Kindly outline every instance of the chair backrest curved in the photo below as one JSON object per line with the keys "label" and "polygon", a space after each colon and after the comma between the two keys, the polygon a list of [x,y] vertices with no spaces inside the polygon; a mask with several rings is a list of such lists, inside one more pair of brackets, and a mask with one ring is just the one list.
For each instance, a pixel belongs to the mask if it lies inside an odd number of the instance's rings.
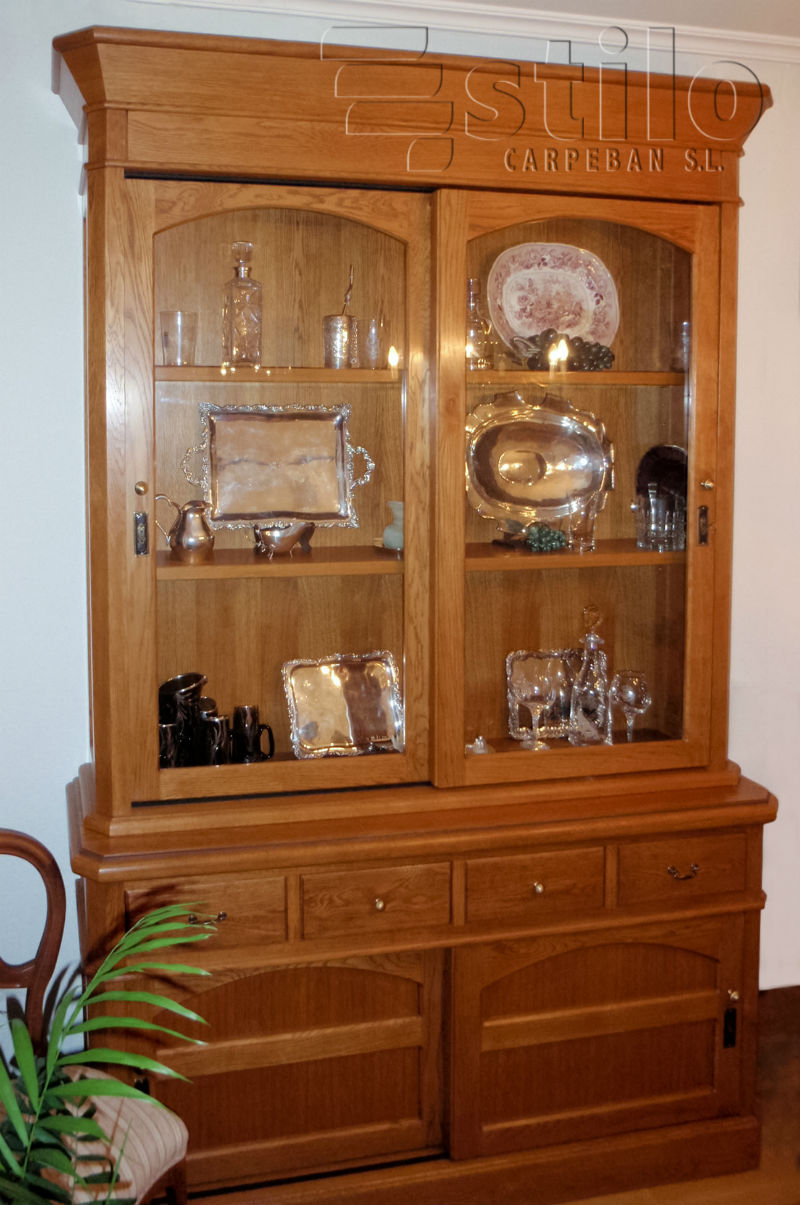
{"label": "chair backrest curved", "polygon": [[[41,1054],[45,1041],[43,1011],[45,994],[54,971],[62,941],[65,919],[65,892],[62,875],[52,854],[37,840],[26,834],[15,830],[0,828],[0,855],[15,856],[31,864],[41,876],[46,891],[47,911],[43,931],[36,952],[32,958],[20,964],[9,964],[0,957],[0,988],[22,988],[26,990],[25,1016],[35,1051]],[[2,942],[2,927],[0,927],[0,945]]]}

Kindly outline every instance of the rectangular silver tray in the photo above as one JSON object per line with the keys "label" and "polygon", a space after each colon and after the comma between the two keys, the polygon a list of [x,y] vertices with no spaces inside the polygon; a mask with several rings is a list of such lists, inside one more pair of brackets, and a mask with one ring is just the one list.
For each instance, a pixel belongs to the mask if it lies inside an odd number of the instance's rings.
{"label": "rectangular silver tray", "polygon": [[394,659],[390,653],[379,651],[365,654],[336,655],[317,660],[296,660],[285,663],[281,669],[289,708],[292,745],[297,757],[349,756],[380,751],[403,750],[403,711]]}

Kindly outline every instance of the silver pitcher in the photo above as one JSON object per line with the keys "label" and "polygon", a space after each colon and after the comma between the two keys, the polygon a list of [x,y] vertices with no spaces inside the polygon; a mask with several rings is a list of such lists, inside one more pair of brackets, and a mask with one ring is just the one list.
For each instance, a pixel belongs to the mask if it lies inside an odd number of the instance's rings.
{"label": "silver pitcher", "polygon": [[202,559],[210,555],[213,549],[215,538],[207,519],[208,503],[203,500],[191,500],[180,506],[164,494],[156,494],[156,501],[165,500],[176,510],[177,516],[168,533],[156,519],[156,525],[164,535],[172,553],[177,559]]}

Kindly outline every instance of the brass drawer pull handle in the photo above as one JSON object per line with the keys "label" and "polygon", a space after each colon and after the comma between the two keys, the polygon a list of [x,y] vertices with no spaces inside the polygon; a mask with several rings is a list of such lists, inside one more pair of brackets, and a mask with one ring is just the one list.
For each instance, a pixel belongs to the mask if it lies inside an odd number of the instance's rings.
{"label": "brass drawer pull handle", "polygon": [[545,889],[544,883],[540,881],[535,881],[533,884],[533,891],[535,895],[541,895],[544,893]]}
{"label": "brass drawer pull handle", "polygon": [[[199,919],[194,913],[190,913],[187,918],[187,923],[191,925],[195,925],[203,923]],[[214,922],[221,923],[227,919],[227,912],[223,911],[219,911],[216,916],[217,917],[212,918]]]}
{"label": "brass drawer pull handle", "polygon": [[386,906],[384,900],[380,897],[376,897],[374,901],[374,906],[376,911],[380,912],[384,911]]}
{"label": "brass drawer pull handle", "polygon": [[676,881],[686,881],[695,878],[699,871],[699,865],[692,862],[689,872],[685,874],[681,874],[675,867],[671,865],[666,868],[668,872]]}

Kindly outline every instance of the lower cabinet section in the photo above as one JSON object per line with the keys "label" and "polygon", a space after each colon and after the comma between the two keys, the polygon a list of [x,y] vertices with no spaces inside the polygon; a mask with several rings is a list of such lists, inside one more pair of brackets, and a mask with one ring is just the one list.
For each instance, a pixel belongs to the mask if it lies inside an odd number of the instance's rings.
{"label": "lower cabinet section", "polygon": [[[196,1190],[257,1183],[260,1205],[540,1205],[668,1180],[743,1170],[757,1161],[759,1131],[754,1107],[762,825],[775,814],[769,796],[745,785],[717,819],[704,795],[697,815],[685,804],[680,820],[632,817],[623,799],[616,821],[538,826],[526,809],[515,828],[459,828],[445,812],[440,835],[393,835],[364,846],[357,831],[331,850],[315,837],[278,846],[268,833],[199,861],[188,850],[174,856],[169,877],[156,856],[144,855],[112,880],[84,880],[83,949],[101,948],[111,935],[154,906],[175,901],[216,920],[217,935],[175,956],[204,964],[210,974],[172,979],[168,991],[208,1022],[187,1029],[202,1045],[138,1031],[137,1044],[186,1079],[151,1078],[152,1091],[185,1120],[189,1130],[189,1185]],[[153,1019],[170,1030],[186,1028],[166,1009]],[[121,1041],[118,1031],[97,1042]]]}
{"label": "lower cabinet section", "polygon": [[460,1158],[518,1150],[713,1117],[733,1111],[738,1107],[741,1065],[740,1048],[730,1037],[736,1025],[730,1015],[741,994],[742,918],[726,916],[697,921],[509,942],[495,942],[455,950],[453,957],[453,1030],[451,1155]]}
{"label": "lower cabinet section", "polygon": [[[429,951],[340,960],[314,965],[282,967],[256,973],[216,974],[184,1001],[209,1023],[193,1032],[208,1040],[205,1046],[161,1046],[157,1056],[192,1082],[160,1081],[157,1095],[184,1119],[190,1131],[191,1181],[209,1183],[239,1179],[245,1165],[248,1179],[285,1174],[408,1153],[428,1153],[441,1149],[441,1031],[442,951]],[[155,1019],[166,1026],[173,1023],[166,1012]]]}

